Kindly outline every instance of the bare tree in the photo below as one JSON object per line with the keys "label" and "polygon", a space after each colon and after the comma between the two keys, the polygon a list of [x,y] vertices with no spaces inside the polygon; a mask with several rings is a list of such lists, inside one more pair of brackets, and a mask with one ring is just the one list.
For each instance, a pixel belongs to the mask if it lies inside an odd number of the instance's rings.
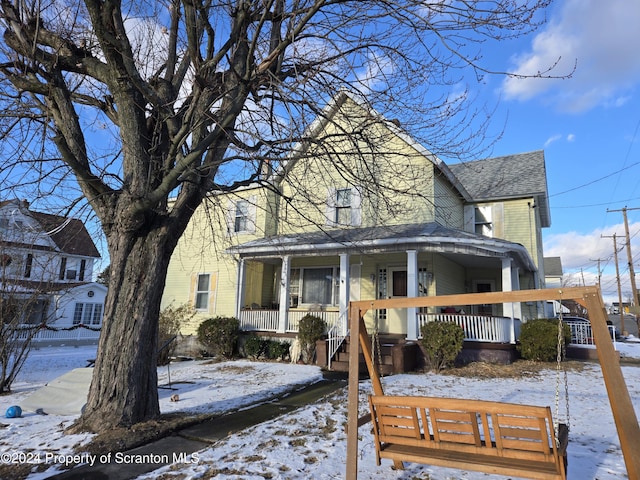
{"label": "bare tree", "polygon": [[[468,106],[469,93],[455,88],[469,71],[478,78],[490,72],[481,66],[481,42],[500,41],[534,31],[549,0],[493,0],[482,2],[322,0],[169,0],[154,2],[0,0],[0,17],[5,27],[0,56],[4,168],[0,182],[15,179],[39,192],[61,197],[72,205],[85,198],[102,225],[110,257],[109,291],[93,381],[79,427],[99,431],[156,418],[159,414],[156,367],[159,308],[169,260],[194,211],[211,192],[231,192],[246,184],[263,181],[265,170],[277,168],[296,145],[304,144],[309,124],[339,88],[362,93],[375,108],[391,118],[396,117],[436,154],[462,155],[481,145],[491,112]],[[77,198],[70,198],[69,173],[80,188]],[[369,171],[352,172],[366,182]]]}

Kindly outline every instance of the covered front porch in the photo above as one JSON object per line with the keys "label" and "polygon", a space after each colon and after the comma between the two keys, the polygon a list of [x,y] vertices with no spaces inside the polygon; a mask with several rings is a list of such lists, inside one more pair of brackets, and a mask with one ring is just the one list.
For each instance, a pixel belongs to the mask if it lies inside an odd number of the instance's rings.
{"label": "covered front porch", "polygon": [[[228,252],[237,256],[239,262],[235,313],[243,330],[291,336],[296,336],[300,320],[309,313],[324,318],[327,326],[329,360],[337,352],[347,335],[347,311],[349,302],[364,299],[397,299],[460,293],[520,290],[521,282],[537,284],[537,269],[526,250],[521,245],[432,224],[375,227],[306,233],[261,239],[231,248]],[[467,341],[514,345],[518,336],[520,318],[536,318],[543,312],[543,304],[506,303],[499,305],[463,305],[399,309],[371,310],[364,319],[370,331],[414,342],[420,338],[420,328],[423,323],[435,320],[453,321],[462,327]]]}

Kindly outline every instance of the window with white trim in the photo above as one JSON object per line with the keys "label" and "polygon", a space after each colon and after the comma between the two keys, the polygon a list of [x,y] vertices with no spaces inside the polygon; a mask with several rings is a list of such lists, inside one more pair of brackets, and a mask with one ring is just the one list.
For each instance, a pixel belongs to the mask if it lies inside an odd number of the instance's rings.
{"label": "window with white trim", "polygon": [[74,311],[73,320],[74,325],[82,324],[87,325],[101,325],[103,314],[103,304],[99,303],[76,303]]}
{"label": "window with white trim", "polygon": [[351,201],[351,191],[350,187],[345,189],[340,189],[336,190],[335,212],[335,216],[334,221],[337,225],[351,225],[351,212],[352,208]]}
{"label": "window with white trim", "polygon": [[361,196],[359,190],[353,186],[347,188],[331,189],[328,194],[326,218],[327,218],[327,224],[335,226],[357,226],[361,224]]}
{"label": "window with white trim", "polygon": [[234,232],[244,232],[249,230],[249,203],[245,200],[240,200],[236,202],[235,208],[234,227]]}
{"label": "window with white trim", "polygon": [[491,206],[481,206],[479,207],[475,207],[475,233],[489,237],[493,237],[492,210]]}
{"label": "window with white trim", "polygon": [[195,295],[195,310],[208,310],[209,305],[210,285],[210,274],[199,274],[197,279]]}
{"label": "window with white trim", "polygon": [[297,300],[297,304],[333,305],[337,305],[339,301],[339,266],[330,266],[328,267],[314,267],[296,268],[291,270],[290,283],[290,295],[293,303]]}
{"label": "window with white trim", "polygon": [[245,199],[241,199],[229,200],[227,208],[227,226],[229,234],[240,233],[254,233],[256,230],[256,203],[257,199],[255,195],[252,195]]}

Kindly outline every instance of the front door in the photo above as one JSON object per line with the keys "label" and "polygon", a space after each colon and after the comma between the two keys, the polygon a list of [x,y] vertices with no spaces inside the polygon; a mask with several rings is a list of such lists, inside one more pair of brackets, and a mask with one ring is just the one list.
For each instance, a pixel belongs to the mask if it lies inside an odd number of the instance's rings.
{"label": "front door", "polygon": [[[389,267],[387,277],[388,285],[387,290],[389,298],[400,298],[407,297],[407,269],[405,265],[401,267]],[[401,309],[389,309],[388,314],[386,331],[389,333],[407,333],[407,308]]]}
{"label": "front door", "polygon": [[[477,293],[486,293],[490,292],[495,291],[495,283],[490,280],[478,280],[474,282],[474,291]],[[475,313],[479,315],[485,315],[489,316],[494,315],[494,304],[482,304],[474,306]]]}

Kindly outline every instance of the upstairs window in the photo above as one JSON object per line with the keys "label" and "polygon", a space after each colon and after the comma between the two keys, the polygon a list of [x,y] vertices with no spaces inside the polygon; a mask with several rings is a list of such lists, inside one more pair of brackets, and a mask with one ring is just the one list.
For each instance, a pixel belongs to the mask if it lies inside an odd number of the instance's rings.
{"label": "upstairs window", "polygon": [[32,269],[33,263],[33,255],[31,254],[27,254],[27,256],[25,264],[24,277],[26,278],[30,278],[31,276]]}
{"label": "upstairs window", "polygon": [[244,200],[241,200],[236,203],[235,216],[234,228],[234,232],[243,232],[248,231],[249,221],[249,206],[248,202]]}
{"label": "upstairs window", "polygon": [[251,196],[246,199],[230,200],[228,204],[227,219],[229,233],[254,233],[256,229],[256,196]]}
{"label": "upstairs window", "polygon": [[361,224],[361,196],[357,188],[351,188],[330,189],[327,204],[327,210],[326,215],[328,224],[334,226],[357,226]]}
{"label": "upstairs window", "polygon": [[335,215],[334,222],[339,225],[351,225],[351,189],[349,188],[347,189],[340,189],[336,190],[336,198]]}
{"label": "upstairs window", "polygon": [[492,213],[491,206],[484,206],[480,207],[475,207],[475,233],[489,237],[493,237],[493,232]]}

